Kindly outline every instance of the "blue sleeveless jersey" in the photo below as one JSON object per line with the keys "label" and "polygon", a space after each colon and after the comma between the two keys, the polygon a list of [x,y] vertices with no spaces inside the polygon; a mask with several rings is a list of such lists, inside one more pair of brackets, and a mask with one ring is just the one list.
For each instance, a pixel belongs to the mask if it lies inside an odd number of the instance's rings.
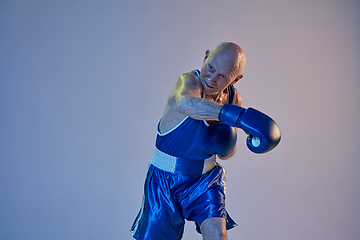
{"label": "blue sleeveless jersey", "polygon": [[203,160],[209,158],[214,154],[207,152],[204,146],[202,137],[207,125],[204,121],[191,118],[187,116],[175,128],[164,134],[161,134],[159,130],[159,123],[157,129],[157,136],[155,145],[157,149],[167,154],[177,157],[193,160]]}
{"label": "blue sleeveless jersey", "polygon": [[[210,157],[214,154],[208,151],[207,151],[203,143],[203,136],[204,132],[208,126],[206,122],[202,120],[197,120],[190,117],[186,116],[178,125],[169,131],[165,133],[160,133],[159,127],[160,121],[157,126],[157,136],[155,146],[158,150],[175,157],[178,157],[193,160],[203,160]],[[228,85],[228,103],[233,104],[235,99],[235,90],[233,85]]]}

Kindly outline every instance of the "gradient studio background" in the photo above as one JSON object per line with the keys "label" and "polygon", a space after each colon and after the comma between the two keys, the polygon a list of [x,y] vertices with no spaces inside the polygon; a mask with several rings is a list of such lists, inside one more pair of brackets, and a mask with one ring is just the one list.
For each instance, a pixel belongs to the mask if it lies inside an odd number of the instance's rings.
{"label": "gradient studio background", "polygon": [[[167,97],[180,74],[201,67],[205,51],[222,41],[234,41],[242,46],[249,58],[243,80],[236,84],[243,98],[244,106],[252,106],[267,113],[276,120],[282,130],[282,141],[276,149],[266,155],[255,155],[246,149],[245,134],[239,132],[238,152],[231,160],[221,163],[227,168],[227,210],[240,226],[228,232],[230,239],[265,240],[360,240],[360,139],[360,84],[359,80],[360,70],[360,3],[356,0],[311,1],[307,0],[197,1],[15,1],[1,0],[0,6],[0,240],[52,240],[131,239],[129,229],[141,205],[143,184],[148,163],[153,152],[156,125],[162,113]],[[195,231],[193,223],[187,223],[184,239],[202,239]]]}

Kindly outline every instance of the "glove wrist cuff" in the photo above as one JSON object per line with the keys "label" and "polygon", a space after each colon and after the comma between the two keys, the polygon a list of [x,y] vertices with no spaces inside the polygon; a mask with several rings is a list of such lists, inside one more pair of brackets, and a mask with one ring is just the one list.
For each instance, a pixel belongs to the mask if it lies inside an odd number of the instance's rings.
{"label": "glove wrist cuff", "polygon": [[221,110],[219,116],[219,120],[223,123],[224,123],[233,127],[239,127],[238,124],[239,126],[238,122],[242,114],[246,109],[236,105],[232,104],[225,104]]}
{"label": "glove wrist cuff", "polygon": [[226,103],[226,104],[223,105],[219,113],[218,119],[219,117],[220,122],[223,122],[225,116],[228,108],[229,108],[230,105]]}

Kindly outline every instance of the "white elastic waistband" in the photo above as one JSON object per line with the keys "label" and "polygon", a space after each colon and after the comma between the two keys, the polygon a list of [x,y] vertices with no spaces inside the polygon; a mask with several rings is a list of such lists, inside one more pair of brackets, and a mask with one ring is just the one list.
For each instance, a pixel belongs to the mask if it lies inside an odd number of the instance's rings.
{"label": "white elastic waistband", "polygon": [[173,173],[178,173],[186,175],[200,175],[205,173],[213,169],[217,165],[216,158],[216,154],[207,159],[201,160],[192,160],[175,157],[158,150],[155,146],[155,150],[152,158],[150,162],[151,164],[160,169],[166,171]]}

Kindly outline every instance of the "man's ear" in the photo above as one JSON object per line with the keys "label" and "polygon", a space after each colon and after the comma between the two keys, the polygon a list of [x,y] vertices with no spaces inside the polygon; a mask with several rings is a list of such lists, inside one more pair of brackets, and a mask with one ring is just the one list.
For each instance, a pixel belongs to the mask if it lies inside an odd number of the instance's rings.
{"label": "man's ear", "polygon": [[210,53],[210,52],[208,49],[205,53],[204,61],[205,63],[205,60],[209,57]]}
{"label": "man's ear", "polygon": [[237,76],[230,84],[232,85],[236,83],[241,79],[243,78],[243,74],[241,74]]}

